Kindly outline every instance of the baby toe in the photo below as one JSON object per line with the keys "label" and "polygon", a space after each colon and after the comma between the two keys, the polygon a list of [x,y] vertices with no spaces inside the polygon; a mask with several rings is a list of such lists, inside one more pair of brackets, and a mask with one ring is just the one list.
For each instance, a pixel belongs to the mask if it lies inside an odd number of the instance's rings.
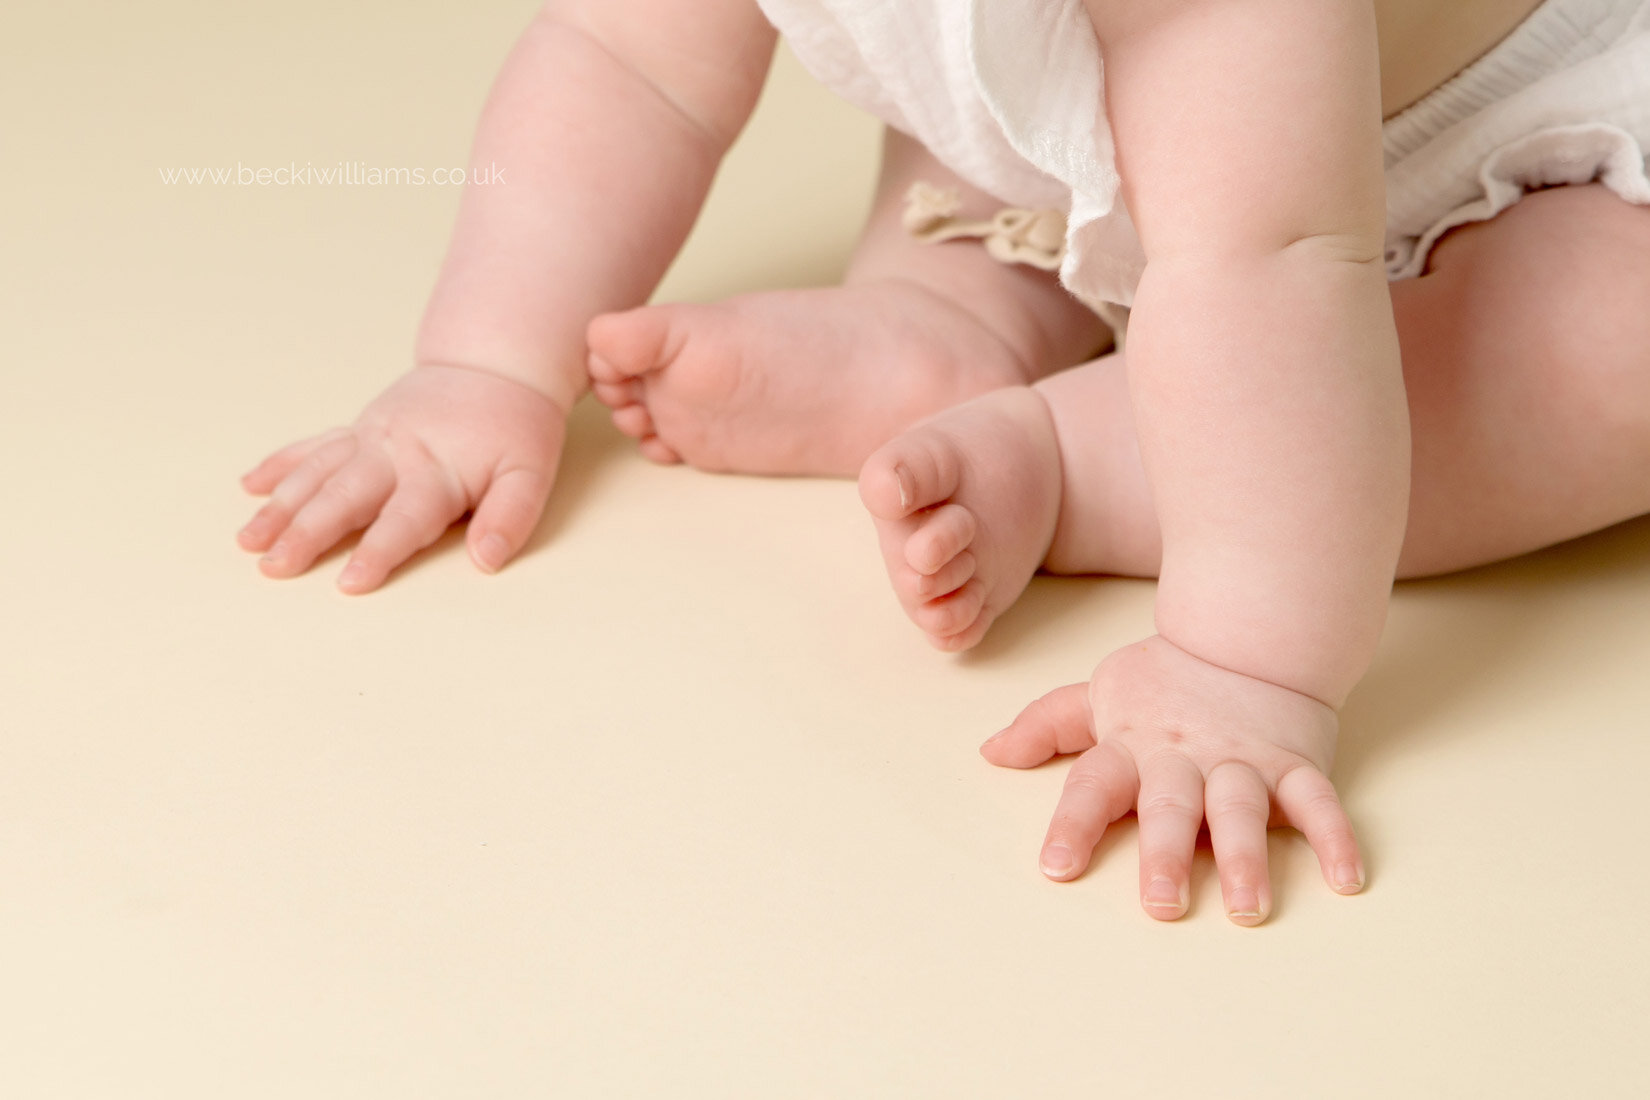
{"label": "baby toe", "polygon": [[932,512],[906,543],[906,562],[920,574],[931,574],[937,572],[970,544],[976,532],[976,521],[972,512],[959,504],[947,503]]}
{"label": "baby toe", "polygon": [[644,438],[640,441],[638,449],[647,459],[662,465],[672,465],[682,463],[682,457],[655,435]]}
{"label": "baby toe", "polygon": [[930,644],[940,652],[955,653],[962,652],[975,646],[983,639],[990,627],[991,619],[982,613],[972,624],[957,634],[941,637],[929,637]]}
{"label": "baby toe", "polygon": [[957,590],[921,605],[912,614],[913,620],[938,648],[949,650],[968,647],[972,641],[959,645],[952,642],[973,633],[984,605],[985,587],[976,577],[970,580]]}
{"label": "baby toe", "polygon": [[611,419],[614,425],[620,432],[637,440],[643,440],[656,434],[656,429],[650,414],[645,406],[638,404],[630,404],[613,410]]}
{"label": "baby toe", "polygon": [[616,409],[641,402],[643,398],[643,387],[638,381],[630,380],[616,383],[592,380],[592,393],[600,403],[612,409]]}
{"label": "baby toe", "polygon": [[912,590],[919,601],[929,601],[956,591],[973,578],[977,564],[975,556],[965,549],[932,574],[915,574]]}

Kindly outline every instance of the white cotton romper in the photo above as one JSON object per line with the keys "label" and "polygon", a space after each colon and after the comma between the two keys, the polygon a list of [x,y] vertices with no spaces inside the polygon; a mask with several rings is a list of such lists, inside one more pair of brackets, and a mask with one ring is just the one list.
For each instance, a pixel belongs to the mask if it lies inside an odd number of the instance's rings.
{"label": "white cotton romper", "polygon": [[[1067,212],[1066,246],[1059,279],[1075,296],[1111,321],[1130,305],[1146,259],[1121,197],[1110,128],[1102,112],[1102,59],[1081,0],[758,0],[806,69],[834,92],[922,143],[955,174],[1012,206]],[[1386,269],[1392,281],[1422,274],[1431,247],[1449,228],[1494,217],[1532,189],[1598,181],[1629,202],[1650,205],[1650,0],[1547,0],[1493,49],[1383,126],[1387,192]]]}

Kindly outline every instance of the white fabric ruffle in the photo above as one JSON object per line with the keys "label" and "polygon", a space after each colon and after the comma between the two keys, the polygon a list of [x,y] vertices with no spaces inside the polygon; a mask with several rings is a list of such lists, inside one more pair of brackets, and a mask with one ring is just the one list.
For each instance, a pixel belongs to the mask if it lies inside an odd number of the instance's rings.
{"label": "white fabric ruffle", "polygon": [[1551,186],[1599,182],[1630,202],[1650,205],[1650,178],[1646,172],[1646,152],[1650,147],[1650,2],[1633,0],[1548,0],[1489,53],[1385,125],[1387,204],[1387,275],[1394,280],[1421,274],[1433,245],[1452,227],[1495,217],[1530,191]]}
{"label": "white fabric ruffle", "polygon": [[[1110,319],[1131,303],[1146,260],[1121,195],[1112,136],[1103,107],[1103,62],[1082,0],[758,0],[806,68],[838,94],[920,141],[951,171],[1014,207],[1055,209],[1067,213],[1066,247],[1059,278],[1078,298]],[[1494,217],[1532,189],[1598,181],[1630,202],[1650,204],[1650,0],[1548,0],[1490,52],[1383,127],[1388,190],[1387,275],[1394,280],[1421,274],[1433,243],[1454,226]]]}

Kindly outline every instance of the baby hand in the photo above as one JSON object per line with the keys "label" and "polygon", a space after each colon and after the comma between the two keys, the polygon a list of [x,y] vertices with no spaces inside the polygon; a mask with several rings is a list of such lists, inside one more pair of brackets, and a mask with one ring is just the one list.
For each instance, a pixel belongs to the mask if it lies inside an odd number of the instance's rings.
{"label": "baby hand", "polygon": [[1237,924],[1258,925],[1271,910],[1266,835],[1269,824],[1289,823],[1303,833],[1318,857],[1325,880],[1340,894],[1356,893],[1365,879],[1352,827],[1327,777],[1338,725],[1334,711],[1311,697],[1204,662],[1158,635],[1114,652],[1098,666],[1089,683],[1060,688],[1033,703],[980,750],[988,761],[1004,767],[1032,768],[1058,753],[1083,752],[1071,769],[1042,850],[1041,865],[1046,875],[1064,882],[1082,873],[1108,824],[1138,808],[1141,901],[1149,915],[1166,921],[1181,917],[1188,907],[1190,867],[1199,826],[1207,819],[1227,914]]}
{"label": "baby hand", "polygon": [[424,364],[402,377],[365,409],[355,425],[301,441],[274,453],[242,479],[245,489],[270,498],[237,537],[243,549],[266,552],[259,566],[267,576],[286,578],[302,573],[324,552],[356,529],[368,528],[337,581],[344,592],[363,593],[380,586],[393,569],[436,540],[467,511],[474,510],[468,533],[469,552],[477,567],[495,572],[522,548],[537,523],[554,480],[565,431],[566,411],[530,387],[478,369]]}

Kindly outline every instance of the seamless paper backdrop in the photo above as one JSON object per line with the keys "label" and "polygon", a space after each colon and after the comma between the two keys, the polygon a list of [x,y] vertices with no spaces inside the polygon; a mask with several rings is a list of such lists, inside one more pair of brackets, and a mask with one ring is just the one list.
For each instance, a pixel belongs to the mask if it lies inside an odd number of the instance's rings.
{"label": "seamless paper backdrop", "polygon": [[[458,199],[450,186],[167,184],[165,170],[346,164],[431,169],[464,165],[470,124],[528,5],[527,3],[9,5],[0,15],[0,517],[0,1094],[10,1098],[628,1096],[1638,1096],[1650,1089],[1642,1038],[1650,1007],[1643,777],[1650,771],[1650,525],[1640,522],[1509,564],[1399,589],[1378,663],[1347,709],[1337,779],[1369,855],[1368,893],[1334,897],[1294,833],[1272,836],[1277,915],[1258,931],[1228,925],[1204,851],[1187,920],[1160,926],[1136,906],[1132,823],[1110,833],[1090,874],[1064,887],[1042,880],[1034,861],[1066,764],[1013,774],[985,766],[974,747],[1030,701],[1151,628],[1151,584],[1041,578],[978,651],[958,660],[929,651],[886,591],[869,526],[848,482],[723,478],[645,464],[592,406],[578,410],[552,511],[524,557],[496,578],[478,575],[452,534],[376,595],[350,600],[332,588],[341,557],[290,583],[265,581],[231,538],[253,509],[235,478],[273,446],[343,421],[401,369]],[[875,171],[876,129],[816,89],[786,56],[662,297],[688,299],[831,280],[847,258]]]}

